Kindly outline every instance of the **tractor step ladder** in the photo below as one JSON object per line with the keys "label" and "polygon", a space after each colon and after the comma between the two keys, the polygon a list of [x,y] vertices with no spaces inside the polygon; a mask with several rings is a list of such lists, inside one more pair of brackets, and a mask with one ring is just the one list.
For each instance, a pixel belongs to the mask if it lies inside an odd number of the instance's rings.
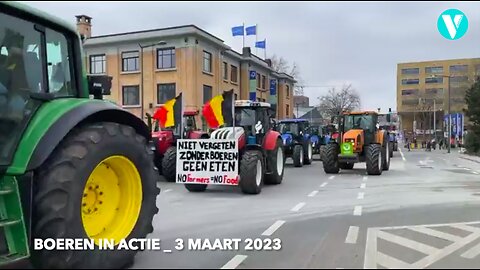
{"label": "tractor step ladder", "polygon": [[27,236],[26,229],[20,196],[16,178],[12,176],[5,176],[0,179],[0,232],[5,235],[0,237],[4,239],[4,243],[0,243],[3,247],[1,251],[5,254],[0,254],[0,266],[4,263],[18,260],[29,256],[29,244]]}

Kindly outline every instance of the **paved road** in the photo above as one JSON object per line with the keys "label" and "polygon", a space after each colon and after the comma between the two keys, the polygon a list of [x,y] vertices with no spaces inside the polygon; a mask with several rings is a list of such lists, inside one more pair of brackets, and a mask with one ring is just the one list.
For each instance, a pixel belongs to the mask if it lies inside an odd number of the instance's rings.
{"label": "paved road", "polygon": [[[283,184],[276,186],[265,186],[260,195],[243,195],[238,188],[226,187],[209,188],[205,193],[190,193],[181,185],[159,181],[162,192],[158,200],[160,211],[154,221],[155,232],[149,237],[161,238],[163,251],[148,251],[138,254],[134,268],[324,268],[478,268],[480,261],[480,164],[460,158],[460,154],[455,151],[450,154],[440,151],[427,152],[420,150],[396,152],[389,169],[380,176],[367,176],[363,164],[356,164],[354,170],[344,171],[334,176],[325,174],[320,161],[301,168],[294,168],[288,160]],[[183,239],[185,246],[190,239],[210,240],[213,246],[216,238],[222,240],[241,239],[239,250],[235,250],[195,251],[186,249],[179,251],[175,249],[176,239]],[[264,240],[255,242],[274,249],[276,243],[274,239],[281,239],[281,250],[245,250],[245,242],[247,238]]]}

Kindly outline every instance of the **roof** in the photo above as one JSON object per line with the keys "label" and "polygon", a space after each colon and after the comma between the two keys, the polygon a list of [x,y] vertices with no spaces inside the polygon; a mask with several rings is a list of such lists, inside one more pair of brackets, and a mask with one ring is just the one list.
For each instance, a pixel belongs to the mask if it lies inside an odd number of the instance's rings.
{"label": "roof", "polygon": [[101,45],[111,43],[134,41],[143,40],[149,40],[154,39],[160,37],[164,38],[173,36],[186,35],[196,35],[204,38],[225,48],[226,49],[230,49],[230,47],[224,44],[223,40],[198,27],[195,25],[182,25],[178,26],[162,28],[136,31],[94,36],[86,40],[84,44],[86,46],[97,45]]}
{"label": "roof", "polygon": [[264,107],[271,108],[271,104],[269,103],[263,102],[259,102],[248,100],[235,100],[235,107]]}
{"label": "roof", "polygon": [[375,111],[355,111],[351,112],[346,112],[343,114],[348,115],[358,115],[369,114],[373,114],[377,115],[379,114]]}
{"label": "roof", "polygon": [[311,119],[323,119],[323,118],[318,108],[312,108],[314,109],[310,110],[304,114],[300,116],[300,118]]}
{"label": "roof", "polygon": [[87,19],[91,19],[93,18],[87,15],[77,15],[74,17],[78,18],[82,18],[83,17]]}
{"label": "roof", "polygon": [[310,120],[298,118],[296,119],[284,119],[279,121],[279,123],[292,123],[303,122],[307,122]]}
{"label": "roof", "polygon": [[59,27],[64,28],[78,35],[77,30],[75,25],[71,23],[53,15],[32,7],[28,5],[22,3],[10,1],[0,1],[0,10],[4,10],[4,6],[16,9],[32,15],[36,17],[41,20],[51,24],[54,24]]}

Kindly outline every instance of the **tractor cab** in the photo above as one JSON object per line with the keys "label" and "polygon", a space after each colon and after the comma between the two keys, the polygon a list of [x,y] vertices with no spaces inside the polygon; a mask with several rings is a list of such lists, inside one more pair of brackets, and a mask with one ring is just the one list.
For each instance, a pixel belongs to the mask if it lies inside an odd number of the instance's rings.
{"label": "tractor cab", "polygon": [[343,134],[342,142],[353,142],[356,152],[362,149],[361,147],[357,147],[363,144],[368,145],[376,141],[375,135],[378,128],[377,126],[378,120],[378,114],[375,112],[353,112],[344,114],[342,119],[343,129],[340,134]]}
{"label": "tractor cab", "polygon": [[235,112],[234,119],[236,127],[243,127],[248,144],[262,144],[262,140],[267,131],[271,130],[273,128],[271,118],[272,118],[271,107],[269,103],[249,101],[250,100],[239,100],[235,102]]}

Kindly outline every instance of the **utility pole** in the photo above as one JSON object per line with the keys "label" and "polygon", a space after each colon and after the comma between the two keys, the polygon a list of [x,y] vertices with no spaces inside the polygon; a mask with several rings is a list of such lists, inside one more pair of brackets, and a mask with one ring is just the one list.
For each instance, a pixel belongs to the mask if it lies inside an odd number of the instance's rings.
{"label": "utility pole", "polygon": [[435,143],[437,143],[437,139],[436,126],[436,100],[434,97],[433,102],[434,103],[433,106],[434,106],[433,109],[434,113],[433,111],[433,123],[434,133],[434,137]]}
{"label": "utility pole", "polygon": [[449,74],[448,79],[448,116],[449,114],[448,120],[449,118],[448,125],[448,153],[452,152],[451,151],[451,105],[451,98],[450,100],[451,92],[451,87],[450,82],[451,82],[450,78],[451,78]]}

